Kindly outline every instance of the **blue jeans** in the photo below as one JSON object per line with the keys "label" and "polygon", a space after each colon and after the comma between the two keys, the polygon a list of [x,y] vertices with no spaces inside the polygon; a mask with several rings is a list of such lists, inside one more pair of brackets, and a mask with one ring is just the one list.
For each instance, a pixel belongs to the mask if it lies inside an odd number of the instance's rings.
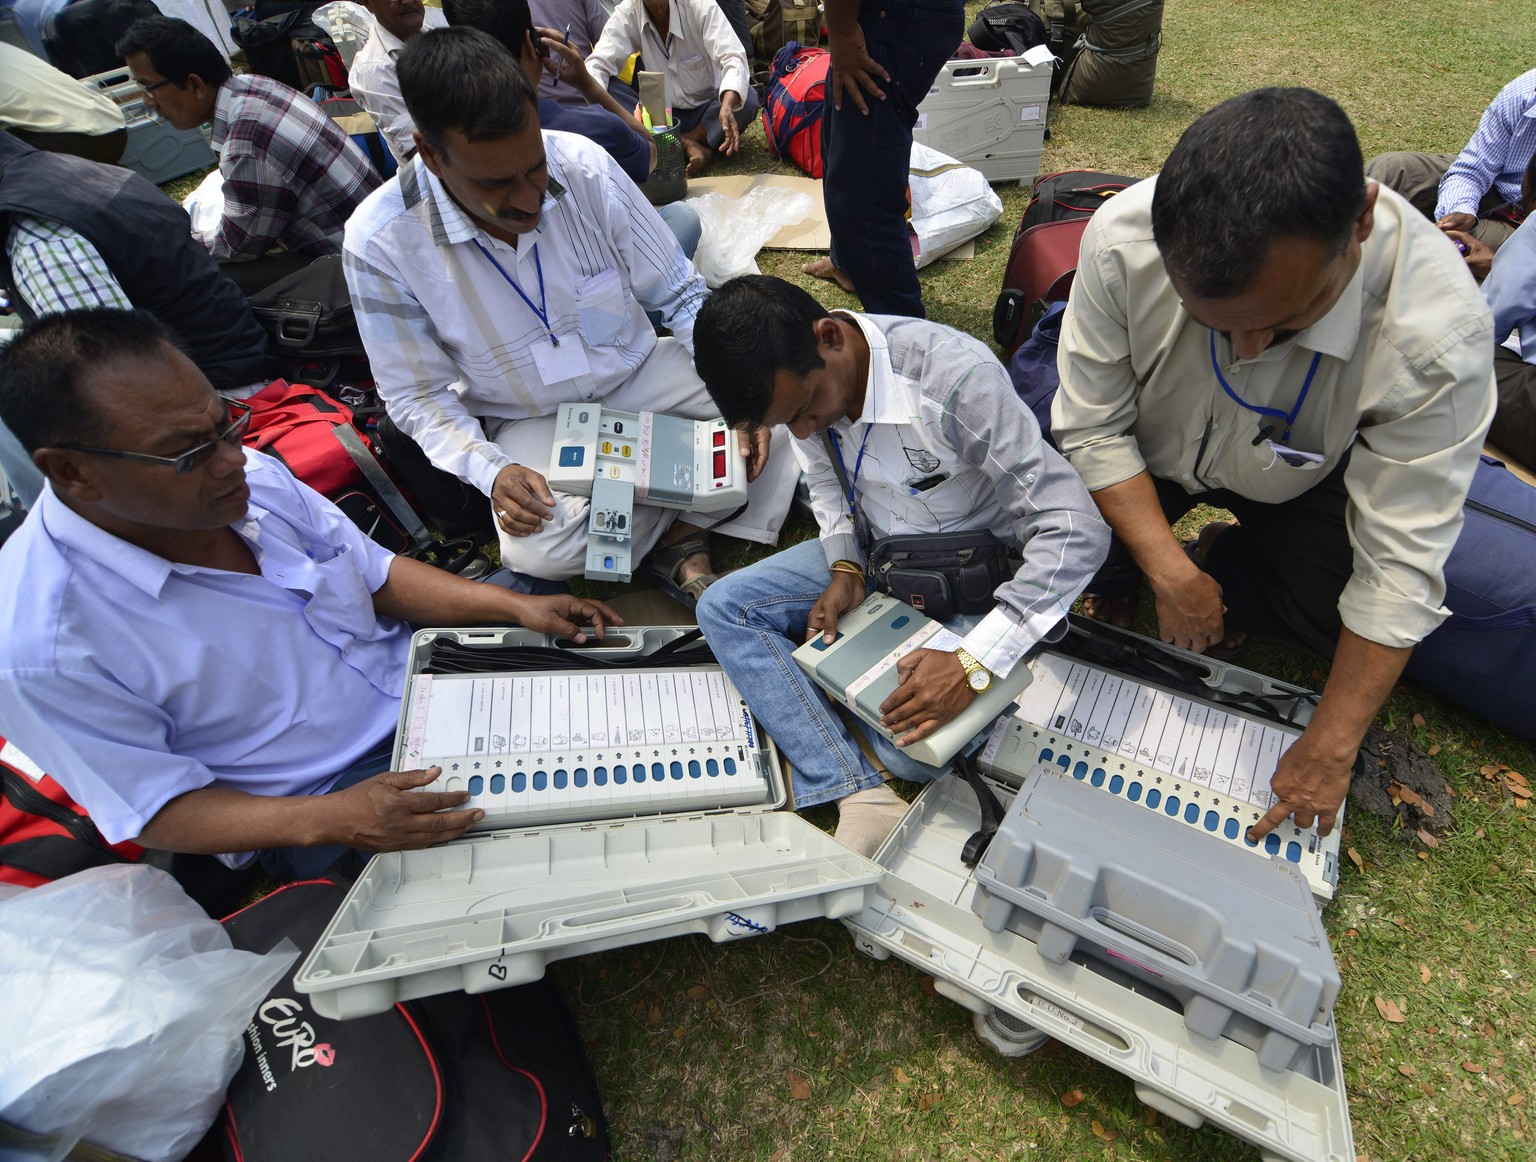
{"label": "blue jeans", "polygon": [[[686,257],[692,260],[700,240],[702,231],[702,223],[695,209],[682,200],[656,207],[657,213],[673,234]],[[660,316],[660,312],[656,312],[657,320]]]}
{"label": "blue jeans", "polygon": [[[747,698],[751,710],[791,765],[796,810],[838,799],[881,784],[882,776],[864,755],[820,687],[803,672],[790,655],[806,638],[808,615],[831,581],[830,572],[819,540],[809,540],[726,576],[710,585],[697,605],[696,618],[727,675]],[[927,782],[943,772],[913,759],[878,732],[860,723],[860,728],[890,773],[911,781]],[[950,626],[974,625],[978,618],[956,619]]]}
{"label": "blue jeans", "polygon": [[832,236],[831,260],[850,277],[867,313],[925,317],[906,221],[908,174],[917,107],[962,38],[965,25],[964,0],[901,0],[882,5],[862,4],[859,19],[869,55],[886,68],[892,80],[880,83],[887,96],[883,102],[866,94],[867,116],[847,98],[838,112],[829,84],[822,123],[825,210]]}

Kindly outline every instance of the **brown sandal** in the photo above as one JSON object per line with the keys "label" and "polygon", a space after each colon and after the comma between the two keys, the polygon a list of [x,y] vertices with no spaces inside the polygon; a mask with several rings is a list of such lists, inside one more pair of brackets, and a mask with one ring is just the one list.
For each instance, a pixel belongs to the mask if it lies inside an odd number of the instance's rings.
{"label": "brown sandal", "polygon": [[683,582],[680,578],[685,561],[696,555],[711,553],[707,534],[701,533],[667,545],[657,545],[646,558],[639,572],[670,597],[690,609],[696,606],[705,589],[719,578],[714,572],[698,574]]}

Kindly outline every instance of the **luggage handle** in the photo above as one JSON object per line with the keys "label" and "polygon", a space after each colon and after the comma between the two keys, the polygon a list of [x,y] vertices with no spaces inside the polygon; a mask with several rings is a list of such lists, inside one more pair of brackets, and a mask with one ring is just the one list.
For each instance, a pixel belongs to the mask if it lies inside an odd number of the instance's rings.
{"label": "luggage handle", "polygon": [[279,345],[283,347],[302,348],[314,340],[317,334],[320,321],[321,310],[317,309],[312,313],[286,312],[277,319],[276,338]]}
{"label": "luggage handle", "polygon": [[1200,959],[1189,947],[1101,905],[1090,910],[1089,917],[1093,923],[1150,950],[1193,967],[1199,967]]}
{"label": "luggage handle", "polygon": [[949,88],[960,89],[984,87],[995,88],[1001,83],[996,64],[991,61],[972,61],[957,62],[963,66],[948,74],[951,82]]}

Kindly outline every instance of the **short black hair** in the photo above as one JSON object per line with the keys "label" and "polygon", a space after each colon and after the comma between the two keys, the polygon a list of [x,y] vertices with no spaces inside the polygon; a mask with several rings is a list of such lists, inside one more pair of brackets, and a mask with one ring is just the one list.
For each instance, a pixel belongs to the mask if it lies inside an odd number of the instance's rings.
{"label": "short black hair", "polygon": [[520,63],[524,39],[535,27],[528,0],[443,0],[443,10],[448,26],[477,29],[488,34],[507,48]]}
{"label": "short black hair", "polygon": [[136,20],[116,43],[115,52],[121,59],[140,52],[148,57],[156,72],[179,87],[185,85],[189,76],[196,75],[209,86],[218,87],[231,77],[231,70],[222,52],[206,35],[184,20],[159,16],[148,16]]}
{"label": "short black hair", "polygon": [[1177,142],[1156,182],[1152,206],[1152,231],[1167,270],[1195,296],[1208,299],[1229,298],[1252,287],[1275,239],[1282,237],[1314,239],[1343,252],[1366,200],[1363,160],[1355,130],[1342,108],[1326,96],[1305,88],[1262,88],[1224,101],[1195,121]]}
{"label": "short black hair", "polygon": [[90,403],[87,386],[93,374],[124,359],[165,360],[177,346],[169,330],[148,311],[94,308],[45,315],[30,324],[0,354],[0,417],[27,452],[67,444],[101,445],[111,437],[107,422]]}
{"label": "short black hair", "polygon": [[475,28],[453,27],[429,30],[414,38],[397,57],[397,73],[402,96],[420,134],[439,151],[443,151],[446,132],[455,129],[470,141],[493,139],[522,131],[534,113],[535,90],[514,55],[493,37]]}
{"label": "short black hair", "polygon": [[772,276],[750,275],[731,279],[708,297],[696,317],[694,331],[695,367],[726,423],[734,428],[760,428],[772,403],[775,375],[782,370],[801,377],[824,365],[813,327],[816,320],[829,316],[829,311],[804,289]]}

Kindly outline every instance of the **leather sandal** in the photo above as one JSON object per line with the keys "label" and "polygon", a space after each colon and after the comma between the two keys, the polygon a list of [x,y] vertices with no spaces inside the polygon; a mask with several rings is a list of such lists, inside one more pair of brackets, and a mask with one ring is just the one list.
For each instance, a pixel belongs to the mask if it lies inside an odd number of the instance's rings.
{"label": "leather sandal", "polygon": [[698,574],[685,581],[679,579],[685,562],[693,556],[711,552],[707,534],[701,533],[667,545],[657,545],[646,558],[638,572],[674,600],[690,609],[694,608],[706,588],[719,578],[714,572]]}

